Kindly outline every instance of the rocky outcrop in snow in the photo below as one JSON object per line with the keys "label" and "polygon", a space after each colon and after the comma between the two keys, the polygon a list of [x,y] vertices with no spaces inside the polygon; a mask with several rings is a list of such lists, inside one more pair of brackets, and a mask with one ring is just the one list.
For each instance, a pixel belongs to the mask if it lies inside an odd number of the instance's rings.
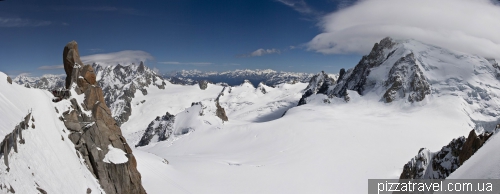
{"label": "rocky outcrop in snow", "polygon": [[7,77],[7,82],[10,84],[12,84],[12,79],[9,77]]}
{"label": "rocky outcrop in snow", "polygon": [[[164,141],[168,139],[172,133],[173,131],[175,116],[167,112],[166,114],[160,117],[159,116],[153,121],[149,124],[141,139],[137,145],[136,146],[136,147],[145,146],[149,144],[153,139],[155,140],[155,142]],[[157,140],[153,138],[157,137]]]}
{"label": "rocky outcrop in snow", "polygon": [[440,151],[432,152],[426,148],[421,148],[416,156],[403,166],[403,171],[400,176],[400,179],[444,179],[447,177],[457,169],[476,152],[480,148],[484,145],[484,144],[493,134],[493,132],[485,132],[479,135],[476,134],[475,130],[471,130],[467,138],[463,137],[463,136],[452,140],[449,144],[443,147]]}
{"label": "rocky outcrop in snow", "polygon": [[323,71],[320,73],[315,75],[310,79],[309,84],[304,90],[305,91],[304,93],[299,101],[298,106],[305,104],[306,104],[306,98],[314,94],[320,93],[321,94],[328,94],[328,92],[332,86],[334,86],[336,82],[334,78],[331,77]]}
{"label": "rocky outcrop in snow", "polygon": [[224,121],[228,120],[224,110],[218,103],[218,100],[207,100],[200,102],[193,102],[190,107],[179,113],[175,116],[167,112],[164,116],[158,117],[149,124],[136,147],[145,146],[153,142],[165,141],[172,137],[181,136],[195,130],[202,130],[223,125]]}
{"label": "rocky outcrop in snow", "polygon": [[467,138],[467,140],[464,144],[460,153],[459,154],[459,165],[461,165],[467,160],[484,145],[484,144],[493,134],[493,132],[485,132],[479,135],[476,134],[475,130],[471,130]]}
{"label": "rocky outcrop in snow", "polygon": [[198,84],[201,90],[205,90],[208,86],[208,83],[210,83],[206,80],[202,80],[198,82]]}
{"label": "rocky outcrop in snow", "polygon": [[454,171],[460,166],[459,161],[459,155],[466,140],[464,136],[454,139],[447,145],[443,147],[440,151],[436,152],[432,152],[426,148],[421,148],[416,156],[410,160],[407,164],[404,165],[403,170],[400,176],[400,179],[443,179],[450,175]]}
{"label": "rocky outcrop in snow", "polygon": [[226,114],[225,109],[220,106],[219,101],[217,101],[215,102],[216,108],[216,116],[220,118],[223,121],[228,121],[228,118]]}
{"label": "rocky outcrop in snow", "polygon": [[24,144],[25,140],[22,135],[22,131],[30,128],[30,120],[33,127],[34,126],[33,121],[34,123],[34,119],[32,119],[31,114],[32,113],[30,113],[25,116],[24,120],[19,123],[14,129],[11,133],[7,134],[0,143],[0,156],[3,157],[4,164],[7,166],[7,171],[9,171],[9,161],[8,157],[10,152],[13,149],[17,154],[18,150],[18,143],[20,144]]}
{"label": "rocky outcrop in snow", "polygon": [[[99,181],[103,189],[110,194],[121,193],[146,193],[141,183],[141,176],[137,169],[137,164],[131,149],[122,135],[121,130],[116,123],[111,114],[111,110],[106,106],[102,89],[97,85],[96,76],[93,68],[89,65],[83,65],[79,58],[77,43],[74,40],[66,45],[63,54],[64,67],[67,74],[66,87],[77,94],[71,100],[71,109],[63,113],[62,119],[70,132],[69,139],[75,144],[75,149],[79,150],[79,156],[83,157],[89,169],[92,173]],[[128,160],[126,162],[108,163],[103,160],[110,151],[110,147],[122,150]]]}

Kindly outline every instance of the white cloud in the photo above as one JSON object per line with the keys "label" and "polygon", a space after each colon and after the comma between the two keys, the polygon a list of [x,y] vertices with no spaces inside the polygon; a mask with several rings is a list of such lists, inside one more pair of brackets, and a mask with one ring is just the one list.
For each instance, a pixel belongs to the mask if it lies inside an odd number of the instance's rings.
{"label": "white cloud", "polygon": [[28,19],[16,18],[10,18],[0,17],[0,27],[33,27],[46,26],[52,24],[52,22],[48,21],[37,21]]}
{"label": "white cloud", "polygon": [[388,36],[395,38],[410,38],[447,48],[469,53],[481,55],[485,57],[493,57],[500,58],[500,21],[500,7],[494,4],[489,0],[363,0],[350,7],[325,16],[319,24],[323,31],[307,44],[308,49],[327,54],[354,53],[367,54],[375,43]]}
{"label": "white cloud", "polygon": [[90,55],[81,57],[81,61],[85,64],[90,64],[95,63],[103,65],[114,65],[118,64],[125,65],[129,65],[133,63],[138,64],[142,61],[145,62],[149,60],[154,60],[154,57],[150,54],[144,51],[136,50],[126,50],[124,51],[115,52],[111,53],[99,54]]}
{"label": "white cloud", "polygon": [[276,0],[292,8],[298,12],[304,14],[317,14],[317,12],[310,7],[304,0]]}
{"label": "white cloud", "polygon": [[214,63],[206,62],[178,62],[172,61],[170,62],[158,62],[159,64],[172,65],[186,65],[203,66],[208,66],[213,64]]}
{"label": "white cloud", "polygon": [[54,65],[52,66],[41,66],[37,69],[44,70],[51,70],[58,69],[62,69],[65,67],[62,65]]}
{"label": "white cloud", "polygon": [[248,54],[239,55],[236,57],[254,57],[261,56],[269,54],[278,54],[282,52],[278,49],[266,49],[260,48]]}

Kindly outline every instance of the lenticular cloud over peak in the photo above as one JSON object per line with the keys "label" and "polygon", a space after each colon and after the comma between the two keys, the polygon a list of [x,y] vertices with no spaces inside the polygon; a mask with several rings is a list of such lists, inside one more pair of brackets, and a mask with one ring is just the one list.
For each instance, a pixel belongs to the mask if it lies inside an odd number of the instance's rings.
{"label": "lenticular cloud over peak", "polygon": [[319,24],[323,32],[312,39],[308,44],[308,49],[327,54],[356,53],[365,54],[369,52],[374,43],[387,36],[395,38],[408,38],[430,43],[441,47],[491,58],[500,58],[500,21],[500,6],[488,0],[363,0],[352,6],[325,16]]}
{"label": "lenticular cloud over peak", "polygon": [[154,60],[154,58],[151,54],[144,51],[136,50],[123,50],[125,51],[113,52],[114,53],[97,54],[85,56],[82,56],[81,59],[84,64],[89,64],[96,63],[102,65],[114,65],[118,64],[125,65],[129,65],[133,63],[138,64],[142,61],[144,62],[150,60]]}

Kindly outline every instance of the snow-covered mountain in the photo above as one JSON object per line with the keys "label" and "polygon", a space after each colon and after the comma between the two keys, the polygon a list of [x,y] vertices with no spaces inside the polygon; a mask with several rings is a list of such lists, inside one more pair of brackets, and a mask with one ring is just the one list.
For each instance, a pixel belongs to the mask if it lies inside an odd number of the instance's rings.
{"label": "snow-covered mountain", "polygon": [[164,79],[155,72],[146,66],[141,62],[139,65],[133,64],[125,66],[119,64],[115,65],[105,66],[94,64],[92,66],[96,74],[96,79],[100,87],[102,87],[106,104],[110,107],[112,114],[119,126],[128,120],[132,111],[130,102],[135,96],[136,91],[140,91],[144,95],[148,95],[148,86],[154,86],[163,89],[167,83]]}
{"label": "snow-covered mountain", "polygon": [[[410,106],[428,106],[428,103],[443,98],[452,98],[457,101],[455,106],[461,107],[473,123],[468,137],[457,137],[439,151],[434,152],[425,148],[420,149],[417,155],[405,165],[400,178],[410,179],[417,178],[429,178],[442,179],[447,177],[457,169],[479,149],[496,130],[496,126],[499,122],[498,116],[500,112],[499,100],[500,92],[500,68],[496,60],[483,58],[479,56],[456,52],[437,47],[413,40],[394,40],[390,38],[386,38],[376,44],[370,54],[362,58],[358,65],[348,71],[339,78],[336,84],[323,84],[322,79],[311,80],[310,89],[305,92],[303,99],[315,94],[327,95],[325,99],[334,97],[347,98],[350,90],[354,91],[359,95],[386,103],[400,104],[406,107]],[[322,91],[318,91],[319,85],[323,88],[329,88]],[[303,105],[308,100],[304,100]]]}
{"label": "snow-covered mountain", "polygon": [[193,84],[199,81],[203,80],[207,80],[214,83],[220,83],[218,82],[226,83],[232,86],[241,84],[245,80],[249,80],[255,87],[261,82],[269,86],[273,86],[278,85],[283,83],[287,83],[308,82],[314,74],[306,73],[285,72],[281,71],[280,72],[269,69],[262,70],[258,69],[254,70],[244,69],[246,70],[239,70],[220,72],[204,72],[196,70],[184,70],[177,72],[172,73],[168,76],[170,81],[182,83],[187,84]]}
{"label": "snow-covered mountain", "polygon": [[28,76],[25,74],[21,74],[13,79],[14,82],[20,85],[22,85],[29,88],[35,88],[49,90],[49,91],[56,90],[64,89],[65,87],[65,80],[66,75],[55,75],[47,74],[40,77],[32,77]]}

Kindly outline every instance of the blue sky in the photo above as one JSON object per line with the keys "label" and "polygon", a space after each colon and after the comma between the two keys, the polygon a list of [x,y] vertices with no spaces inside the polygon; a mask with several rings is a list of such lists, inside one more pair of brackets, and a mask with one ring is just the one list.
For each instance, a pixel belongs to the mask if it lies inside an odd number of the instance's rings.
{"label": "blue sky", "polygon": [[2,0],[0,4],[0,71],[13,76],[23,73],[30,73],[35,76],[46,74],[62,74],[62,51],[67,42],[74,40],[78,41],[82,60],[87,63],[98,62],[102,64],[127,63],[145,61],[147,65],[164,73],[176,70],[195,69],[206,71],[221,71],[239,69],[262,69],[269,68],[281,71],[306,72],[314,73],[324,70],[330,73],[337,73],[340,68],[351,68],[372,48],[373,44],[388,36],[397,39],[413,39],[449,49],[500,60],[500,4],[498,0],[284,0],[172,0],[156,1],[94,0],[76,1]]}
{"label": "blue sky", "polygon": [[239,69],[260,69],[269,68],[281,71],[306,72],[314,73],[323,70],[336,74],[340,68],[351,68],[361,59],[361,54],[327,54],[308,49],[306,44],[323,31],[319,23],[324,16],[353,3],[346,0],[215,0],[122,1],[107,0],[63,1],[5,0],[0,2],[0,71],[14,76],[23,73],[30,73],[35,76],[46,74],[60,74],[64,72],[60,67],[62,63],[62,51],[65,44],[73,39],[79,43],[80,56],[87,56],[86,61],[101,60],[107,62],[145,60],[148,66],[157,68],[163,73],[175,70],[188,69],[196,69],[208,71],[221,71]]}

